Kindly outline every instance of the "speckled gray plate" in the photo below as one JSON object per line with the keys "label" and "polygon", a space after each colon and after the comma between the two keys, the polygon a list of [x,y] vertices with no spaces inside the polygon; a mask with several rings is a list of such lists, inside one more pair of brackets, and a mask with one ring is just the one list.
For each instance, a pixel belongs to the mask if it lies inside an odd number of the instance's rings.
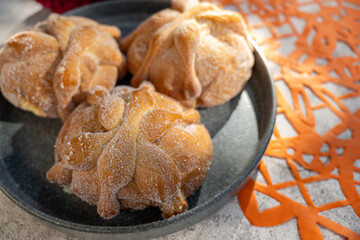
{"label": "speckled gray plate", "polygon": [[[156,208],[149,208],[143,211],[123,212],[113,219],[109,220],[103,220],[96,214],[96,207],[90,206],[73,195],[68,194],[55,184],[50,184],[46,178],[46,172],[52,166],[54,159],[54,151],[53,146],[61,125],[59,120],[40,118],[12,106],[2,97],[0,97],[0,187],[3,192],[18,205],[31,214],[41,219],[45,223],[65,232],[88,239],[140,239],[151,238],[177,231],[193,224],[207,217],[218,209],[237,193],[255,170],[265,150],[273,130],[276,107],[276,100],[273,82],[265,65],[263,57],[256,48],[254,53],[256,59],[252,77],[242,92],[230,101],[220,106],[207,109],[201,109],[202,123],[206,125],[212,136],[214,148],[214,152],[210,171],[204,183],[194,196],[189,198],[189,211],[165,220],[161,219],[161,212]],[[67,13],[67,15],[82,15],[106,24],[118,25],[125,36],[136,27],[140,22],[153,13],[170,5],[168,1],[161,0],[143,1],[125,0],[99,3],[80,8]]]}

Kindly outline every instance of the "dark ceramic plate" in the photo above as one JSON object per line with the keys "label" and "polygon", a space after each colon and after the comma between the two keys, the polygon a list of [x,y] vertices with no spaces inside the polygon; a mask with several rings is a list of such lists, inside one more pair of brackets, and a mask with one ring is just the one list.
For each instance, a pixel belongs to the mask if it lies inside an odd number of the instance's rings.
{"label": "dark ceramic plate", "polygon": [[[58,120],[40,118],[12,106],[4,98],[0,96],[0,186],[2,191],[18,205],[28,212],[61,231],[86,238],[117,239],[140,239],[156,237],[180,230],[197,222],[207,217],[218,209],[237,193],[256,169],[271,136],[274,124],[276,105],[274,86],[261,53],[255,48],[255,63],[252,76],[245,88],[241,93],[230,101],[220,106],[207,109],[200,109],[202,121],[210,132],[213,140],[214,152],[210,170],[204,183],[194,196],[189,198],[189,211],[165,220],[161,219],[161,212],[156,208],[149,208],[142,211],[122,212],[112,220],[103,220],[97,215],[96,208],[67,193],[60,187],[47,181],[46,172],[52,166],[54,159],[53,145],[62,123]],[[91,18],[105,24],[117,25],[122,31],[123,35],[127,35],[142,21],[153,13],[170,5],[168,1],[157,0],[147,1],[122,0],[118,1],[104,2],[86,6],[69,12],[65,15],[79,15]]]}

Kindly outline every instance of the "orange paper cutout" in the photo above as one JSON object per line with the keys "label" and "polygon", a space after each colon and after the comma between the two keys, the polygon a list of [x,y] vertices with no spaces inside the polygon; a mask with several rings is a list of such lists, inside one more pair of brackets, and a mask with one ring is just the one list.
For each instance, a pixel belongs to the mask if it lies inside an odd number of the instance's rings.
{"label": "orange paper cutout", "polygon": [[[260,164],[260,172],[266,181],[266,185],[251,179],[238,196],[239,203],[245,215],[252,224],[258,226],[275,226],[296,217],[299,233],[302,239],[324,239],[318,225],[322,226],[348,239],[360,239],[360,235],[349,229],[319,214],[320,212],[350,205],[359,218],[360,216],[360,197],[355,185],[360,185],[360,181],[353,180],[353,173],[360,173],[360,168],[353,165],[360,156],[360,110],[349,109],[348,106],[359,106],[360,98],[360,5],[358,0],[336,1],[337,7],[327,1],[313,0],[290,1],[280,0],[254,0],[250,1],[242,0],[223,0],[217,2],[224,6],[231,4],[237,8],[247,19],[255,39],[262,48],[267,58],[271,61],[279,65],[280,72],[273,76],[276,83],[282,81],[289,89],[292,104],[282,91],[277,88],[278,113],[284,116],[296,132],[295,136],[287,137],[281,136],[278,123],[275,127],[273,136],[265,154],[272,157],[282,158],[286,163],[295,180],[273,184],[268,169],[264,161]],[[329,179],[334,179],[338,181],[346,199],[315,206],[305,184]],[[316,124],[315,110],[327,109],[337,118],[339,123],[320,134],[317,130],[325,127]],[[254,191],[260,192],[278,201],[279,205],[260,212]],[[278,192],[279,190],[297,185],[305,201],[306,206]],[[323,83],[332,83],[347,89],[347,93],[336,95],[325,87]],[[307,170],[314,171],[316,175],[304,178],[300,177],[297,165]],[[285,50],[290,52],[287,56],[283,53],[282,42],[294,38],[294,48],[291,52],[290,45],[285,45]],[[336,137],[346,129],[350,129],[353,134],[349,139],[340,139]],[[317,97],[318,104],[314,105],[310,100],[309,91]],[[303,21],[303,30],[294,24],[294,19]],[[308,162],[303,159],[303,154],[313,155],[312,161]],[[258,35],[257,31],[265,28],[269,31],[264,36]],[[350,105],[345,105],[343,101],[352,98],[357,99]],[[322,146],[326,143],[328,147],[328,151],[321,151]],[[321,157],[327,157],[329,162],[322,162]],[[349,57],[345,50],[349,48],[352,52]],[[337,168],[338,175],[331,172]],[[256,23],[251,21],[256,15]],[[343,47],[338,50],[338,45]]]}

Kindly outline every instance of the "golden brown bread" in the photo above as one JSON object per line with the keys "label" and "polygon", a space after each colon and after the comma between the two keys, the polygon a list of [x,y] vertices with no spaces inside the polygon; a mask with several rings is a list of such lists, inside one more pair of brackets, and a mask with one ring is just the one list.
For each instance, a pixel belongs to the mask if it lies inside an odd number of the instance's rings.
{"label": "golden brown bread", "polygon": [[69,186],[77,196],[91,204],[97,204],[98,213],[104,218],[111,218],[118,214],[120,209],[142,209],[149,206],[159,206],[165,218],[186,211],[187,207],[186,197],[193,194],[203,181],[209,168],[212,154],[212,143],[208,132],[204,126],[199,124],[200,114],[194,109],[186,109],[176,101],[164,95],[155,92],[153,85],[145,81],[138,89],[125,86],[118,86],[110,93],[104,88],[99,86],[93,89],[88,96],[86,101],[79,105],[67,119],[58,136],[55,149],[56,163],[49,171],[47,175],[49,180],[64,186]]}
{"label": "golden brown bread", "polygon": [[40,23],[31,30],[20,33],[9,39],[0,53],[0,86],[3,94],[13,105],[32,112],[37,115],[45,117],[61,117],[64,121],[74,107],[84,100],[88,92],[95,86],[99,85],[109,89],[113,88],[119,75],[125,75],[125,60],[120,51],[116,41],[120,36],[120,31],[117,27],[102,25],[84,17],[67,17],[52,13],[45,22]]}
{"label": "golden brown bread", "polygon": [[196,0],[173,0],[172,9],[165,9],[153,15],[144,22],[132,33],[121,41],[121,49],[126,52],[130,71],[133,75],[131,84],[137,88],[143,80],[148,80],[153,83],[158,91],[174,98],[189,107],[209,107],[222,104],[239,93],[251,75],[251,69],[254,63],[251,44],[247,40],[247,30],[241,15],[235,12],[222,10],[210,3],[200,3]]}

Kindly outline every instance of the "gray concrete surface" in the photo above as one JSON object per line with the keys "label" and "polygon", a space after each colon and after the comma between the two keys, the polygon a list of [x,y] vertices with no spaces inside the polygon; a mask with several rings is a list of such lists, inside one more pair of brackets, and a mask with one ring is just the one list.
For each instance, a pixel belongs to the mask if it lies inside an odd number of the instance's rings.
{"label": "gray concrete surface", "polygon": [[[230,239],[277,239],[281,240],[294,239],[299,239],[297,224],[295,218],[285,223],[274,227],[256,227],[251,225],[242,212],[235,198],[233,200],[209,218],[184,230],[158,239],[159,240],[173,240],[188,239],[192,240],[219,239],[225,240]],[[41,239],[57,240],[64,239],[73,240],[78,239],[55,230],[44,225],[39,221],[18,207],[7,198],[4,194],[0,192],[0,240]],[[37,13],[44,16],[49,12],[46,10],[42,10],[41,6],[34,1],[26,0],[0,0],[0,45],[5,42],[8,37],[19,30],[34,24],[34,19],[33,14]],[[339,223],[360,234],[360,220],[350,207],[346,207],[323,212],[322,214],[330,219]],[[266,158],[265,162],[271,175],[273,175],[275,181],[277,176],[282,178],[278,181],[282,181],[286,178],[291,177],[290,173],[282,173],[286,175],[283,179],[281,174],[276,174],[282,169],[286,169],[288,166],[279,166],[285,162],[274,158]],[[278,203],[274,200],[270,201],[267,196],[258,193],[257,197],[260,209],[263,210],[272,207]],[[319,183],[330,193],[329,196],[342,197],[341,193],[333,195],[332,191],[339,190],[337,185],[327,181]],[[320,229],[325,239],[342,239],[341,237],[322,227]],[[309,185],[309,192],[320,201],[327,198],[324,196],[317,196],[319,186],[315,185]],[[293,189],[283,193],[290,197],[301,202],[298,189]],[[308,170],[302,169],[302,174],[311,174]],[[258,174],[257,179],[261,182],[263,178]],[[290,133],[290,129],[286,128],[284,131]],[[333,92],[339,89],[332,89]],[[319,124],[320,128],[324,125]],[[273,70],[276,71],[276,65]],[[322,194],[328,194],[326,191]]]}

